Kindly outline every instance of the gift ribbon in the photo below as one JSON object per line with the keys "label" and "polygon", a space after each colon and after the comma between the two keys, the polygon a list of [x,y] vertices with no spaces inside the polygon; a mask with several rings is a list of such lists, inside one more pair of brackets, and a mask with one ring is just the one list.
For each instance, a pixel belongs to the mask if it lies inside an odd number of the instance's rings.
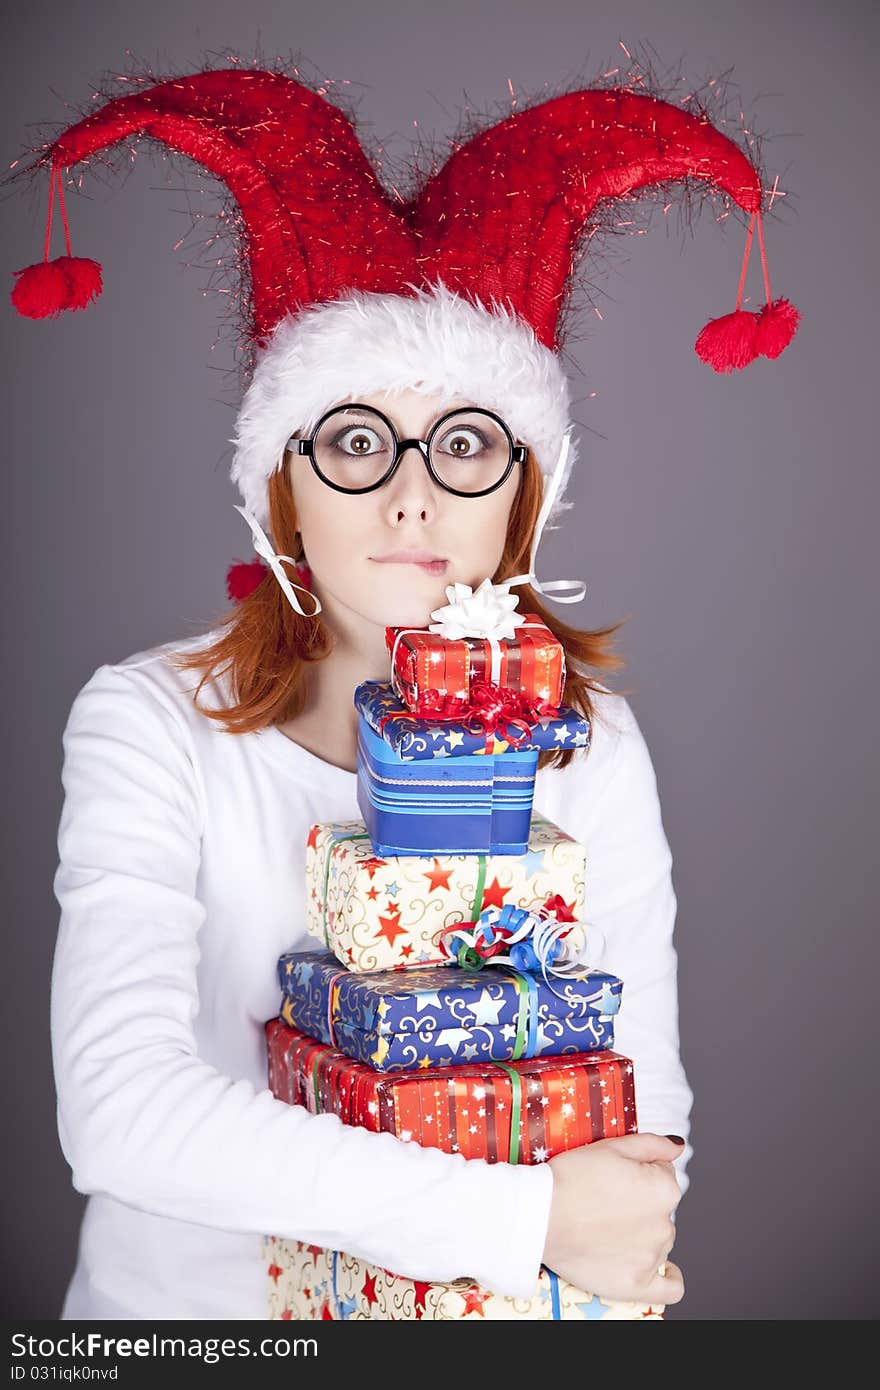
{"label": "gift ribbon", "polygon": [[[495,739],[507,741],[515,751],[528,740],[540,718],[558,718],[559,708],[541,699],[535,700],[523,693],[490,681],[477,680],[471,684],[467,698],[448,694],[432,689],[419,693],[415,710],[409,709],[385,714],[379,720],[376,731],[382,738],[387,724],[396,720],[464,724],[468,733],[486,735],[486,752],[490,753]],[[511,728],[518,728],[521,732],[512,735]]]}
{"label": "gift ribbon", "polygon": [[[487,856],[481,854],[477,857],[477,878],[471,910],[471,924],[477,923],[483,911],[483,895],[485,888],[488,864]],[[544,909],[555,913],[559,922],[565,921],[558,906],[562,901],[559,895],[553,895],[544,905]],[[590,972],[587,967],[584,975],[575,974],[572,969],[573,978],[581,978]],[[533,828],[537,825],[542,825],[546,823],[536,818],[533,822]],[[449,931],[461,931],[461,925]],[[440,944],[441,948],[445,945],[441,936]],[[574,922],[574,918],[569,918],[569,924]],[[572,966],[576,967],[577,963],[572,962]],[[550,984],[545,975],[545,982]]]}
{"label": "gift ribbon", "polygon": [[478,868],[474,899],[471,909],[474,919],[478,918],[482,910],[483,896],[485,887],[487,870],[487,856],[481,854],[478,858]]}
{"label": "gift ribbon", "polygon": [[527,973],[512,972],[517,992],[517,1021],[512,1060],[519,1060],[523,1057],[530,1058],[534,1056],[537,1042],[538,1018],[539,1005],[536,979]]}
{"label": "gift ribbon", "polygon": [[333,1300],[337,1315],[338,1320],[346,1320],[345,1314],[343,1313],[338,1295],[337,1272],[338,1252],[334,1250],[332,1254],[331,1271]]}
{"label": "gift ribbon", "polygon": [[[552,1320],[561,1320],[561,1306],[558,1276],[548,1268],[544,1266],[545,1271],[549,1277],[551,1296]],[[334,1277],[335,1275],[335,1264],[334,1266]]]}
{"label": "gift ribbon", "polygon": [[[519,909],[508,903],[501,908],[491,907],[475,915],[472,921],[449,928],[441,935],[440,944],[450,960],[465,969],[476,971],[488,964],[504,966],[527,973],[539,969],[546,985],[559,998],[565,998],[551,983],[548,972],[560,978],[586,979],[590,969],[577,960],[557,959],[564,939],[576,923],[560,895],[552,895],[538,912]],[[456,937],[461,944],[454,948]]]}
{"label": "gift ribbon", "polygon": [[524,1112],[525,1098],[523,1079],[520,1073],[507,1063],[496,1061],[491,1064],[500,1068],[508,1074],[511,1084],[511,1123],[508,1160],[511,1164],[518,1164],[520,1156],[520,1146],[519,1139],[521,1118]]}
{"label": "gift ribbon", "polygon": [[322,1109],[320,1100],[319,1081],[318,1073],[320,1062],[320,1053],[316,1053],[312,1066],[312,1080],[315,1103],[315,1113],[322,1113]]}
{"label": "gift ribbon", "polygon": [[429,631],[451,641],[469,637],[483,638],[489,641],[510,640],[516,636],[516,628],[523,624],[523,616],[516,612],[518,597],[511,596],[505,583],[494,584],[487,576],[474,591],[471,585],[457,582],[446,587],[447,604],[431,612],[432,622],[429,626]]}
{"label": "gift ribbon", "polygon": [[500,679],[502,655],[501,641],[515,640],[517,628],[524,625],[523,616],[515,612],[518,599],[510,595],[505,585],[495,585],[487,576],[474,593],[470,585],[456,583],[446,588],[449,604],[431,612],[432,623],[428,624],[428,631],[451,642],[467,639],[478,639],[488,642],[490,656],[489,679],[496,684]]}

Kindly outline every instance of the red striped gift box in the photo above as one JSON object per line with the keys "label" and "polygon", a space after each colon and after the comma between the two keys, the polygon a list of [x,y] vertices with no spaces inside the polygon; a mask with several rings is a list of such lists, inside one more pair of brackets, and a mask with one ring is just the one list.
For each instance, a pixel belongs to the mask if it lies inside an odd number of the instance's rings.
{"label": "red striped gift box", "polygon": [[435,1069],[382,1073],[296,1031],[277,1017],[266,1024],[269,1061],[269,1086],[275,1096],[288,1103],[302,1105],[314,1113],[333,1113],[345,1123],[388,1132],[421,1145],[492,1162],[536,1163],[591,1142],[637,1131],[633,1068],[630,1059],[609,1049],[556,1057],[539,1057],[511,1063],[466,1064]]}
{"label": "red striped gift box", "polygon": [[472,681],[479,680],[519,692],[536,701],[544,701],[554,706],[561,704],[565,680],[565,658],[563,646],[536,614],[526,614],[513,639],[464,638],[453,640],[423,629],[386,628],[386,642],[392,657],[392,682],[395,690],[410,710],[417,710],[420,698],[431,690],[442,696],[467,698]]}

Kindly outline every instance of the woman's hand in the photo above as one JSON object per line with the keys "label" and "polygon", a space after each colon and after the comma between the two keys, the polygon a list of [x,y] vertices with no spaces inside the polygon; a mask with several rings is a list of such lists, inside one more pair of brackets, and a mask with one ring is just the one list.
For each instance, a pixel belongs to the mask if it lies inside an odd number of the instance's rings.
{"label": "woman's hand", "polygon": [[[560,1154],[549,1161],[555,1181],[543,1261],[550,1269],[574,1285],[607,1299],[668,1304],[680,1302],[685,1290],[680,1268],[666,1260],[677,1234],[671,1216],[682,1196],[671,1161],[682,1153],[682,1145],[665,1136],[643,1132],[599,1141]],[[665,1276],[657,1273],[665,1261]]]}

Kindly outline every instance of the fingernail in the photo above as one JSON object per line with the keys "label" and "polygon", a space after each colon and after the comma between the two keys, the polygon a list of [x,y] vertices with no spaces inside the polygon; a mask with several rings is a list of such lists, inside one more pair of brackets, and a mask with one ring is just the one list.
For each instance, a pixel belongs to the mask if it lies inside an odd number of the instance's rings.
{"label": "fingernail", "polygon": [[677,1144],[684,1145],[685,1143],[685,1139],[677,1135],[671,1134],[666,1136],[665,1136]]}

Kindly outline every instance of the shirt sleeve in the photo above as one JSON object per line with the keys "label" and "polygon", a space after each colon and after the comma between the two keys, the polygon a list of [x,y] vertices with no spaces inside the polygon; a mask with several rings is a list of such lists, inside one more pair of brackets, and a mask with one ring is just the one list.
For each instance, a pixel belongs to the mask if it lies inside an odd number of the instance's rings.
{"label": "shirt sleeve", "polygon": [[[633,711],[624,697],[614,696],[614,733],[601,729],[599,737],[613,740],[592,790],[584,793],[579,837],[587,847],[585,916],[588,932],[584,958],[619,976],[623,983],[620,1010],[615,1020],[615,1049],[633,1061],[638,1129],[642,1132],[679,1135],[688,1141],[673,1166],[683,1195],[691,1182],[686,1170],[693,1152],[689,1139],[693,1097],[680,1056],[676,950],[674,940],[677,901],[672,880],[672,855],[663,826],[655,772],[648,749]],[[605,944],[599,963],[594,957],[603,940]]]}
{"label": "shirt sleeve", "polygon": [[54,885],[61,912],[51,980],[51,1037],[60,1143],[78,1192],[103,1194],[156,1215],[237,1232],[275,1234],[347,1252],[413,1278],[445,1282],[465,1275],[502,1294],[530,1297],[537,1281],[549,1216],[554,1175],[548,1166],[492,1164],[419,1146],[288,1105],[246,1079],[225,1075],[199,1058],[193,1024],[199,1009],[197,966],[206,910],[196,896],[203,814],[199,779],[184,719],[122,666],[100,666],[73,701],[63,738],[63,804],[58,835],[59,861]]}

